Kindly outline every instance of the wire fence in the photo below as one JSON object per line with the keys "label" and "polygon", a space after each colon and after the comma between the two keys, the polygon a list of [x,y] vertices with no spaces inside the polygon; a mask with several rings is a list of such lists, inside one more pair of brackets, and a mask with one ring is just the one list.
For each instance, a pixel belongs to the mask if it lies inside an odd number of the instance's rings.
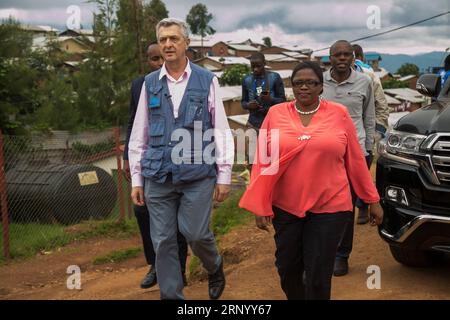
{"label": "wire fence", "polygon": [[67,243],[73,239],[71,231],[75,226],[94,221],[119,221],[132,216],[132,206],[130,196],[131,187],[122,174],[122,161],[123,149],[119,127],[102,132],[71,135],[65,132],[54,132],[50,135],[10,136],[0,134],[0,175],[1,243],[2,253],[0,259],[19,257]]}

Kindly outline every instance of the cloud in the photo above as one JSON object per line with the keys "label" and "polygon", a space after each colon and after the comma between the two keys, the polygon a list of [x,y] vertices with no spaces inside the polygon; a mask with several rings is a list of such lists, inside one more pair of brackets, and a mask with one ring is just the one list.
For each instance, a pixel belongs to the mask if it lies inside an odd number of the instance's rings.
{"label": "cloud", "polygon": [[[213,38],[228,38],[220,40],[244,40],[250,38],[260,42],[263,36],[270,36],[274,44],[289,44],[296,43],[309,48],[316,49],[328,46],[337,39],[346,39],[351,40],[388,30],[450,10],[449,0],[431,0],[426,2],[403,0],[345,0],[341,1],[327,0],[244,0],[163,0],[171,16],[185,19],[191,7],[197,3],[204,3],[214,18],[211,24],[220,33]],[[427,49],[432,47],[436,50],[443,50],[449,46],[448,39],[450,20],[450,14],[414,27],[362,41],[363,45],[394,50]],[[13,0],[2,0],[0,6],[0,18],[11,12],[21,20],[30,23],[48,24],[64,26],[68,15],[64,12],[68,6],[74,4],[82,7],[82,24],[89,28],[92,21],[92,11],[94,6],[83,0],[45,0],[35,1]],[[366,9],[373,5],[379,6],[381,15],[381,29],[369,31],[367,24],[370,14]]]}
{"label": "cloud", "polygon": [[[450,2],[447,0],[437,0],[422,2],[424,1],[418,1],[396,0],[393,4],[391,9],[385,13],[390,23],[398,25],[405,25],[417,21],[425,19],[450,10]],[[445,24],[449,27],[450,23],[450,14],[442,17],[425,22],[424,25],[430,26],[435,25],[441,25]]]}
{"label": "cloud", "polygon": [[87,0],[40,0],[36,1],[30,0],[2,0],[0,4],[0,9],[12,8],[21,9],[26,9],[28,10],[33,9],[40,10],[44,10],[52,8],[66,8],[71,5],[75,5],[84,6],[87,4]]}

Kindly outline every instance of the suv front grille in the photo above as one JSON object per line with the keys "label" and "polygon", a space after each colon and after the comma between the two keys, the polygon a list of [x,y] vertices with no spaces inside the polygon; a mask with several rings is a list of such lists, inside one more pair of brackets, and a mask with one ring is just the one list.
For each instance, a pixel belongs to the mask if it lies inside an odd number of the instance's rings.
{"label": "suv front grille", "polygon": [[441,136],[433,146],[432,149],[433,149],[432,162],[437,176],[439,180],[442,185],[450,186],[450,136]]}

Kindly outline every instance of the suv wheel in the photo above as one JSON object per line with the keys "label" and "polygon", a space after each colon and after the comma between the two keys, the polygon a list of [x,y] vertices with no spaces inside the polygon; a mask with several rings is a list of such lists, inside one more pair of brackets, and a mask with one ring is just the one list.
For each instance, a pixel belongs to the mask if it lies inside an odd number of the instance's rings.
{"label": "suv wheel", "polygon": [[394,245],[390,245],[390,250],[393,256],[396,261],[407,266],[414,267],[426,267],[432,264],[434,260],[431,252],[420,250],[415,250],[406,248],[402,248]]}

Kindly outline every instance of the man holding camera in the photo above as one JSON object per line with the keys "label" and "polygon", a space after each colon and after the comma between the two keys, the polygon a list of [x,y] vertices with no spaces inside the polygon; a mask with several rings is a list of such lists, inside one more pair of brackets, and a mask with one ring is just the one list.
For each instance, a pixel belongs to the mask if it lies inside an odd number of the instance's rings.
{"label": "man holding camera", "polygon": [[248,124],[256,129],[259,129],[270,107],[272,106],[286,101],[285,92],[283,82],[279,74],[278,73],[265,70],[265,66],[266,64],[264,54],[257,52],[252,55],[250,59],[252,74],[247,75],[243,80],[242,87],[242,97],[241,104],[244,109],[249,110],[250,115],[249,116]]}

